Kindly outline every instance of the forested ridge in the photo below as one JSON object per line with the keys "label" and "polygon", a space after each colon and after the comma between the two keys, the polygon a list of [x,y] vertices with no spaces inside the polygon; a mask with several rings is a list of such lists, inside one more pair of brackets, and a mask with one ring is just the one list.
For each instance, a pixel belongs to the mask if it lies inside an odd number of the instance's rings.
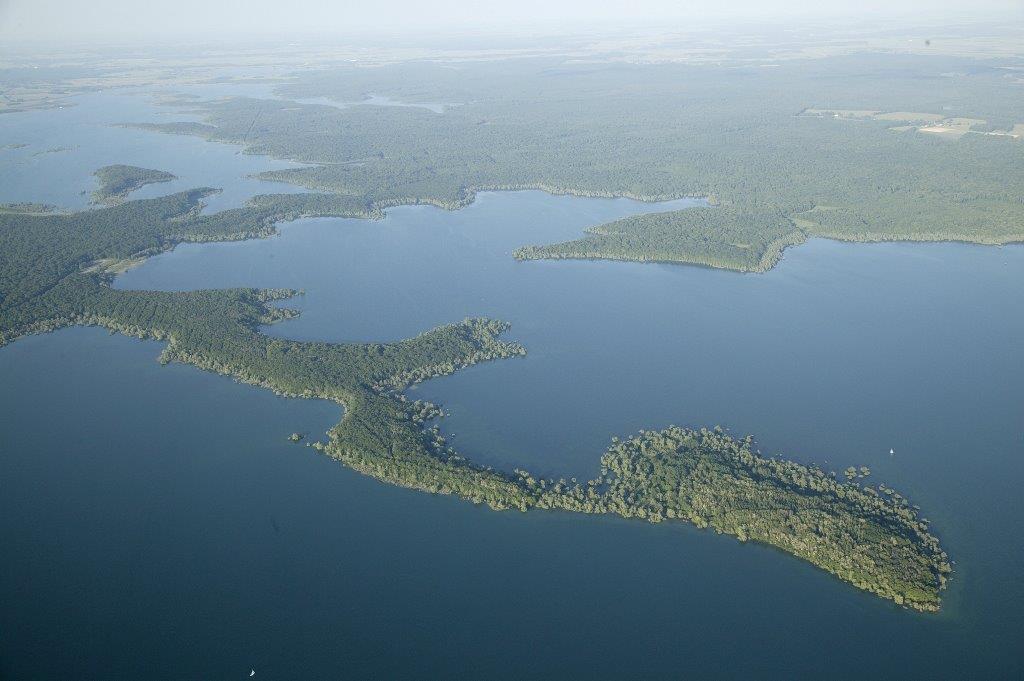
{"label": "forested ridge", "polygon": [[436,493],[453,495],[498,509],[550,509],[595,514],[611,514],[657,522],[673,519],[774,546],[820,567],[856,586],[916,610],[936,610],[950,565],[935,538],[902,497],[842,482],[816,468],[755,455],[750,440],[736,440],[719,432],[672,428],[614,443],[602,459],[601,475],[584,484],[536,477],[525,471],[503,472],[476,465],[458,454],[429,422],[441,414],[436,405],[405,399],[404,390],[414,383],[479,362],[525,354],[522,345],[500,339],[508,324],[489,319],[467,319],[394,343],[321,343],[270,338],[259,327],[293,317],[297,312],[271,304],[296,295],[297,291],[243,289],[173,292],[116,290],[108,286],[117,263],[156,253],[181,241],[238,238],[268,234],[277,220],[309,214],[371,215],[372,209],[353,197],[307,194],[255,200],[245,207],[211,215],[200,215],[201,200],[213,190],[200,188],[155,199],[131,201],[112,207],[75,213],[0,213],[0,346],[26,333],[47,331],[70,325],[96,325],[129,335],[167,341],[160,360],[184,362],[289,396],[330,399],[344,406],[344,416],[317,448],[342,463],[386,483]]}
{"label": "forested ridge", "polygon": [[263,173],[263,177],[354,197],[377,209],[401,203],[428,203],[448,208],[464,206],[479,190],[532,188],[588,196],[623,196],[653,201],[686,196],[708,197],[722,212],[627,219],[567,244],[522,249],[520,257],[595,257],[695,263],[757,272],[773,265],[781,248],[811,236],[853,240],[956,240],[992,244],[1024,240],[1024,142],[1009,136],[965,135],[950,139],[895,128],[901,121],[880,116],[858,121],[800,114],[809,109],[869,109],[881,112],[921,112],[984,120],[987,127],[1011,128],[1024,110],[1024,90],[994,63],[948,57],[866,54],[747,67],[675,64],[570,63],[552,58],[442,64],[406,62],[369,68],[353,66],[304,71],[279,90],[284,97],[328,96],[354,103],[373,93],[409,102],[451,102],[443,114],[420,108],[356,105],[343,108],[278,100],[241,98],[189,103],[207,122],[146,126],[160,130],[244,144],[250,152],[305,162],[311,166]]}

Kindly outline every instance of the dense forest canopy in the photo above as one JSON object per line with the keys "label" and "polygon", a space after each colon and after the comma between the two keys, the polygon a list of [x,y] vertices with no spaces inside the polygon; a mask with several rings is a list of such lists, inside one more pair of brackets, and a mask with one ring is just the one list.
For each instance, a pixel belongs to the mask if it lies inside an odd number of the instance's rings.
{"label": "dense forest canopy", "polygon": [[167,182],[176,179],[173,174],[163,171],[144,168],[129,165],[115,164],[99,168],[94,174],[99,184],[98,188],[93,193],[93,202],[111,205],[121,202],[133,191],[149,184]]}
{"label": "dense forest canopy", "polygon": [[[422,201],[452,208],[466,204],[479,189],[540,188],[555,192],[654,199],[701,195],[730,210],[718,216],[650,218],[608,228],[578,243],[523,252],[530,257],[611,257],[736,265],[741,269],[759,269],[774,262],[774,248],[814,235],[853,240],[959,240],[997,244],[1024,239],[1024,141],[1010,133],[1024,116],[1024,88],[999,63],[946,57],[867,54],[740,66],[671,64],[577,63],[555,58],[443,63],[400,63],[369,68],[353,65],[301,72],[278,90],[283,97],[327,96],[352,103],[376,93],[407,102],[448,102],[442,114],[425,108],[355,105],[344,108],[271,99],[229,98],[192,104],[207,122],[147,126],[158,129],[244,144],[251,152],[304,161],[312,166],[266,172],[264,177],[358,198],[371,208]],[[929,134],[921,130],[951,120],[953,135]],[[841,110],[873,113],[862,117],[806,114]]]}
{"label": "dense forest canopy", "polygon": [[0,213],[0,345],[47,317],[37,306],[52,298],[48,293],[82,272],[100,275],[113,272],[137,259],[165,250],[182,241],[231,240],[266,236],[274,232],[276,222],[310,216],[373,217],[360,202],[344,196],[316,194],[266,195],[255,198],[245,206],[210,214],[201,214],[202,199],[217,190],[197,188],[157,198],[131,201],[99,209],[69,213],[47,212],[34,205],[12,206]]}
{"label": "dense forest canopy", "polygon": [[516,250],[514,254],[519,259],[597,258],[695,264],[749,272],[763,272],[775,265],[785,247],[803,241],[805,236],[782,211],[746,211],[728,207],[699,207],[681,210],[633,216],[588,229],[588,235],[578,240],[546,246],[528,246]]}

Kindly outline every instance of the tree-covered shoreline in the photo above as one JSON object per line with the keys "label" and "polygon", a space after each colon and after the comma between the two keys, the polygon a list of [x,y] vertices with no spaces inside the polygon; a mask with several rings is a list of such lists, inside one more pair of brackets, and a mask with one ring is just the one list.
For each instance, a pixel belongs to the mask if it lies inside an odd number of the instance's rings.
{"label": "tree-covered shoreline", "polygon": [[[770,270],[784,249],[812,236],[854,241],[960,241],[992,245],[1024,241],[1024,143],[1011,135],[969,134],[942,137],[899,126],[908,118],[984,121],[988,128],[1010,129],[1019,121],[1022,97],[997,64],[947,57],[863,54],[777,63],[771,68],[681,64],[573,63],[560,58],[513,59],[459,64],[394,63],[367,68],[356,65],[300,73],[279,88],[280,99],[230,98],[185,103],[204,123],[147,124],[149,129],[244,145],[247,152],[302,162],[306,167],[269,171],[260,177],[300,185],[313,191],[358,197],[369,211],[415,202],[454,210],[468,204],[480,190],[531,189],[582,196],[623,197],[652,201],[689,197],[704,197],[718,207],[632,218],[592,228],[583,238],[561,244],[528,246],[516,252],[519,258],[596,258],[695,264],[752,272]],[[357,103],[368,91],[407,101],[460,102],[440,114],[417,108],[356,105],[342,108],[286,100],[320,95]],[[806,112],[869,108],[878,115],[854,121]]]}
{"label": "tree-covered shoreline", "polygon": [[513,256],[520,260],[559,259],[601,259],[695,265],[746,272],[764,273],[776,265],[786,247],[804,242],[808,235],[782,213],[758,214],[740,213],[730,208],[711,206],[633,216],[589,228],[585,236],[576,240],[543,246],[526,246],[515,250]]}
{"label": "tree-covered shoreline", "polygon": [[101,167],[93,173],[99,185],[92,195],[93,202],[97,204],[115,205],[124,201],[130,193],[149,184],[169,182],[178,178],[172,174],[164,171],[138,167],[130,165],[117,164]]}
{"label": "tree-covered shoreline", "polygon": [[466,319],[393,343],[334,343],[293,341],[265,336],[259,327],[294,317],[298,312],[274,305],[299,293],[292,290],[227,289],[180,292],[116,290],[109,285],[119,264],[136,261],[184,242],[262,237],[274,232],[276,221],[314,214],[369,216],[371,211],[358,198],[304,194],[255,199],[244,207],[206,216],[198,211],[211,189],[199,189],[77,213],[0,213],[0,346],[28,333],[44,332],[71,325],[96,325],[131,336],[166,341],[160,360],[182,362],[287,396],[333,400],[344,407],[343,418],[316,447],[345,465],[388,484],[466,499],[496,509],[547,509],[593,514],[611,514],[657,522],[674,519],[773,546],[811,563],[864,590],[916,610],[936,611],[950,566],[936,539],[902,497],[837,481],[817,468],[756,456],[749,440],[736,440],[717,431],[672,428],[614,443],[602,459],[601,476],[582,484],[536,477],[525,471],[504,472],[474,464],[456,452],[428,422],[441,413],[436,406],[406,399],[404,392],[410,385],[481,362],[520,356],[527,351],[517,343],[501,339],[509,324],[489,319]]}

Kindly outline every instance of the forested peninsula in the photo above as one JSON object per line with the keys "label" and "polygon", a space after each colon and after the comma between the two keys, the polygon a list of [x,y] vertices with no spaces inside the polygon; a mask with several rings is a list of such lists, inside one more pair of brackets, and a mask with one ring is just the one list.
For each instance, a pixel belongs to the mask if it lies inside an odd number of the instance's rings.
{"label": "forested peninsula", "polygon": [[587,229],[587,235],[580,239],[546,246],[527,246],[515,250],[513,254],[519,260],[548,259],[604,259],[691,264],[747,272],[765,272],[776,264],[787,246],[803,243],[808,234],[799,228],[782,212],[749,212],[727,207],[696,207],[681,210],[633,216]]}
{"label": "forested peninsula", "polygon": [[93,202],[99,204],[113,205],[121,202],[132,192],[142,187],[150,184],[168,182],[177,178],[172,174],[164,171],[143,168],[129,165],[116,164],[102,167],[93,173],[99,185],[92,195]]}
{"label": "forested peninsula", "polygon": [[412,384],[480,362],[525,354],[523,346],[500,338],[508,324],[490,319],[467,319],[394,343],[332,343],[291,341],[265,336],[259,327],[295,316],[296,312],[271,304],[295,296],[297,291],[241,289],[182,292],[122,291],[108,286],[119,267],[182,242],[245,238],[270,234],[276,221],[315,214],[371,216],[371,209],[354,197],[312,194],[256,200],[241,208],[210,215],[199,214],[203,198],[214,190],[201,188],[154,199],[128,201],[111,207],[75,213],[0,212],[0,346],[25,334],[74,325],[97,325],[132,336],[167,341],[160,361],[180,361],[288,396],[329,399],[344,406],[344,416],[317,448],[345,465],[389,484],[459,497],[497,509],[549,509],[659,521],[675,520],[776,547],[811,563],[864,590],[918,611],[936,611],[951,567],[945,553],[913,507],[897,494],[841,481],[817,468],[756,455],[750,439],[737,440],[717,430],[666,429],[615,442],[601,460],[601,474],[585,483],[545,479],[520,470],[505,472],[479,466],[459,455],[428,422],[441,414],[433,404],[407,400],[403,392]]}

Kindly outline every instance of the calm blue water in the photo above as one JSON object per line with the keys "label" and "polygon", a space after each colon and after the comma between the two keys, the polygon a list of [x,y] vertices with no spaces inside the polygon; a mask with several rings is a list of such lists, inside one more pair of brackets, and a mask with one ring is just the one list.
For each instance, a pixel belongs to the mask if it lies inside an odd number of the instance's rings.
{"label": "calm blue water", "polygon": [[[669,424],[721,425],[758,436],[762,449],[836,468],[862,464],[919,503],[958,565],[943,612],[935,617],[908,612],[856,590],[786,555],[687,527],[552,513],[505,514],[373,482],[284,439],[294,430],[323,433],[341,414],[337,405],[286,399],[187,367],[155,363],[160,346],[82,328],[29,338],[0,350],[0,547],[0,678],[244,678],[253,667],[261,678],[865,678],[1019,678],[1024,672],[1018,650],[1024,631],[1024,499],[1018,484],[1024,472],[1024,249],[938,244],[855,245],[816,240],[788,252],[778,268],[761,276],[695,268],[599,262],[515,262],[508,254],[518,245],[570,238],[589,225],[655,207],[624,200],[579,199],[523,192],[485,194],[461,212],[415,207],[392,209],[384,221],[321,219],[295,222],[267,241],[181,246],[118,278],[118,287],[176,289],[243,285],[304,288],[301,317],[267,331],[299,339],[391,340],[474,314],[506,318],[528,357],[478,366],[413,390],[452,412],[441,424],[464,454],[486,464],[589,477],[610,437]],[[155,156],[184,139],[150,136]],[[204,169],[231,181],[234,167]]]}
{"label": "calm blue water", "polygon": [[[92,173],[101,166],[121,163],[168,171],[176,175],[178,180],[145,187],[133,194],[133,198],[149,198],[199,186],[211,186],[225,191],[207,199],[208,210],[213,211],[239,206],[255,193],[294,193],[303,190],[292,185],[257,180],[248,176],[265,170],[298,167],[302,165],[241,153],[241,147],[208,142],[195,137],[173,136],[120,126],[127,123],[156,123],[197,119],[178,110],[155,106],[151,92],[124,89],[75,97],[73,106],[55,109],[5,114],[0,117],[0,146],[27,145],[19,148],[0,148],[0,202],[32,201],[64,208],[78,209],[87,207],[97,185]],[[186,88],[190,92],[205,97],[213,97],[234,92],[238,87],[223,85]]]}

